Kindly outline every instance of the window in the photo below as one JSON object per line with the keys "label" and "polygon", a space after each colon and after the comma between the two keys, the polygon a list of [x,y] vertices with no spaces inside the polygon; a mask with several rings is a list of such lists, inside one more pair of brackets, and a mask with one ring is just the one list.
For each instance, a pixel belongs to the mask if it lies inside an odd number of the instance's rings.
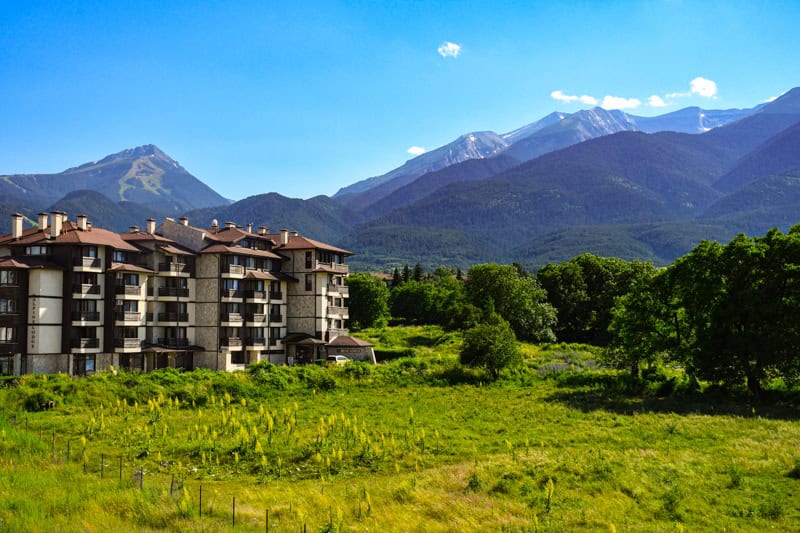
{"label": "window", "polygon": [[0,358],[0,375],[4,376],[8,376],[13,375],[13,356],[9,355],[2,355]]}
{"label": "window", "polygon": [[305,277],[305,290],[310,292],[313,288],[312,275],[310,274],[306,274]]}
{"label": "window", "polygon": [[312,268],[312,253],[311,251],[307,251],[306,253],[305,251],[305,268],[309,269]]}
{"label": "window", "polygon": [[127,262],[127,255],[124,251],[114,250],[112,258],[113,261],[123,263]]}
{"label": "window", "polygon": [[116,339],[134,339],[138,338],[138,329],[135,327],[117,327],[114,331],[114,335]]}
{"label": "window", "polygon": [[95,373],[95,355],[75,355],[73,359],[73,375],[87,375]]}
{"label": "window", "polygon": [[14,299],[2,298],[0,301],[0,313],[14,313],[16,310],[16,303]]}
{"label": "window", "polygon": [[75,285],[97,285],[98,277],[96,273],[87,273],[73,273],[73,281]]}
{"label": "window", "polygon": [[97,300],[73,300],[73,311],[83,313],[93,313],[97,312]]}
{"label": "window", "polygon": [[235,351],[231,352],[231,364],[242,365],[246,363],[245,358],[245,352],[240,350],[241,351]]}
{"label": "window", "polygon": [[279,294],[281,291],[281,286],[279,281],[271,281],[270,284],[270,292],[273,294]]}
{"label": "window", "polygon": [[116,280],[118,285],[139,286],[139,275],[135,273],[117,273]]}
{"label": "window", "polygon": [[36,246],[27,246],[25,249],[25,255],[48,255],[48,246],[34,245]]}
{"label": "window", "polygon": [[98,248],[95,246],[84,246],[82,249],[82,256],[84,257],[93,258],[97,258],[98,256]]}
{"label": "window", "polygon": [[222,280],[222,286],[224,290],[231,291],[239,291],[239,279],[232,279],[226,278]]}
{"label": "window", "polygon": [[0,327],[0,343],[11,343],[15,342],[15,328],[11,327]]}
{"label": "window", "polygon": [[0,285],[16,285],[17,281],[17,272],[8,270],[0,270]]}

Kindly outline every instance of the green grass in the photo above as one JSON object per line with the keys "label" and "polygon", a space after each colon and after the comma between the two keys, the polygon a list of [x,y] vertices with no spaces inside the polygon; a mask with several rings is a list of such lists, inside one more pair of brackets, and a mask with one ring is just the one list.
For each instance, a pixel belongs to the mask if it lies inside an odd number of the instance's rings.
{"label": "green grass", "polygon": [[[610,531],[694,531],[790,531],[800,520],[800,449],[796,409],[777,405],[752,407],[729,395],[627,396],[616,373],[594,368],[592,348],[574,345],[526,346],[527,367],[494,384],[483,383],[483,375],[455,369],[458,339],[434,327],[364,332],[366,337],[417,350],[417,356],[362,371],[360,366],[326,369],[271,369],[264,374],[173,373],[101,375],[82,380],[59,376],[22,378],[0,391],[0,530],[120,530],[231,531],[233,497],[236,501],[236,530],[263,530],[268,510],[272,531],[366,531]],[[36,413],[22,410],[27,398],[43,391],[57,399],[57,408]],[[202,518],[198,500],[203,485]],[[141,491],[137,474],[145,471]]]}

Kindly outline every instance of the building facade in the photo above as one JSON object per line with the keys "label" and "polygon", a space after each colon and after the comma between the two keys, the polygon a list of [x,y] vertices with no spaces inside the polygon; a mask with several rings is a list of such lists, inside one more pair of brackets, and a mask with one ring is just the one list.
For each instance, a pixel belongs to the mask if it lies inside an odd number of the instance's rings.
{"label": "building facade", "polygon": [[167,217],[157,228],[155,220],[149,219],[144,229],[133,227],[121,234],[93,227],[84,214],[70,222],[65,212],[41,213],[36,227],[23,229],[23,215],[12,215],[12,233],[0,236],[0,375],[64,372],[78,376],[113,367],[144,371],[167,367],[190,369],[198,367],[229,371],[243,369],[249,364],[264,360],[279,364],[305,364],[324,357],[338,346],[348,345],[346,259],[352,253],[287,231],[271,235],[267,228],[243,228],[231,222],[206,228],[193,227],[185,217],[177,221]]}

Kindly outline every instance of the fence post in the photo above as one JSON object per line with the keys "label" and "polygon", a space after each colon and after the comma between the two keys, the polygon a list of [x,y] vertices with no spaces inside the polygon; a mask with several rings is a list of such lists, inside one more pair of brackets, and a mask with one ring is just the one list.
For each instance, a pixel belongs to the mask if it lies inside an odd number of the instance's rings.
{"label": "fence post", "polygon": [[265,521],[265,531],[268,533],[269,531],[269,511],[268,507],[265,511],[266,520]]}
{"label": "fence post", "polygon": [[232,500],[232,527],[235,527],[235,512],[236,506],[235,495]]}
{"label": "fence post", "polygon": [[66,457],[66,462],[69,462],[70,458],[70,452],[71,440],[68,440],[67,446]]}
{"label": "fence post", "polygon": [[200,484],[199,491],[199,515],[202,520],[203,505],[202,504],[202,484]]}
{"label": "fence post", "polygon": [[171,477],[170,490],[170,498],[174,497],[173,496],[174,484],[174,472]]}

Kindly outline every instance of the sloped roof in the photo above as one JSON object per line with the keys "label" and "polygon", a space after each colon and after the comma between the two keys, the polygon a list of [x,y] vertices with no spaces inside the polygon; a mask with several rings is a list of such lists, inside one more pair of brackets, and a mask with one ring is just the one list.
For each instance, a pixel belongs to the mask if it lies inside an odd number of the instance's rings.
{"label": "sloped roof", "polygon": [[107,270],[110,272],[122,271],[123,272],[132,272],[153,273],[153,270],[133,264],[112,262],[111,267]]}
{"label": "sloped roof", "polygon": [[285,258],[270,251],[234,246],[229,246],[222,244],[215,244],[201,250],[200,253],[204,254],[209,253],[228,253],[240,255],[245,255],[258,257],[262,257],[281,260],[285,260]]}
{"label": "sloped roof", "polygon": [[[343,254],[344,255],[354,255],[354,253],[310,238],[298,235],[289,235],[288,242],[286,245],[278,245],[275,250],[315,249],[319,249]],[[280,235],[272,234],[268,236],[277,242],[280,242]]]}
{"label": "sloped roof", "polygon": [[328,346],[339,347],[371,347],[375,345],[369,342],[356,338],[345,335],[341,335],[336,337],[328,343]]}
{"label": "sloped roof", "polygon": [[50,238],[50,230],[43,230],[34,229],[24,230],[20,238],[14,239],[8,234],[0,238],[0,244],[29,245],[43,244],[52,245],[71,244],[105,246],[120,250],[139,252],[140,250],[123,240],[120,234],[101,228],[94,227],[90,229],[80,230],[75,222],[65,220],[62,224],[62,232],[55,238]]}
{"label": "sloped roof", "polygon": [[28,257],[7,257],[9,256],[0,258],[0,268],[37,269],[35,268],[45,269],[64,270],[61,266],[51,262],[43,258],[34,256]]}

